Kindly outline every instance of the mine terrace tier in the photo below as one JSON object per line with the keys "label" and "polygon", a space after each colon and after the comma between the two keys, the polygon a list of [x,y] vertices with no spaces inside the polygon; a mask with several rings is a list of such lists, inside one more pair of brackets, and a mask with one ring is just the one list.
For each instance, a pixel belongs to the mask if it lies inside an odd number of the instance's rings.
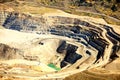
{"label": "mine terrace tier", "polygon": [[[91,22],[87,21],[88,18],[85,20],[81,18],[66,16],[49,16],[51,15],[45,16],[38,16],[38,17],[22,13],[14,12],[4,12],[5,15],[1,14],[2,19],[4,17],[1,22],[1,25],[7,29],[3,29],[4,31],[0,30],[0,31],[2,38],[0,38],[0,48],[0,52],[1,58],[5,60],[1,61],[1,66],[6,66],[2,64],[5,64],[9,66],[15,68],[10,68],[5,72],[12,74],[20,74],[19,71],[23,72],[23,77],[26,72],[24,70],[28,69],[29,67],[28,72],[33,73],[32,72],[32,69],[35,74],[31,75],[38,78],[56,77],[60,76],[61,77],[65,77],[79,72],[85,70],[95,67],[100,66],[107,64],[110,60],[114,60],[118,57],[117,53],[120,49],[120,35],[116,32],[114,31],[113,27],[107,24],[101,23],[95,23],[95,21],[91,21]],[[37,73],[41,74],[42,75],[37,75]],[[9,60],[8,63],[6,60]],[[22,66],[17,66],[20,65]]]}

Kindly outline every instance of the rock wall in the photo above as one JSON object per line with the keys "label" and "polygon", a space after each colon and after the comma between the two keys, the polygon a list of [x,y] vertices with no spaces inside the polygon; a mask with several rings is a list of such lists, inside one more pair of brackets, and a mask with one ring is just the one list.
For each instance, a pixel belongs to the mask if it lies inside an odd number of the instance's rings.
{"label": "rock wall", "polygon": [[[113,60],[117,58],[118,57],[116,53],[120,50],[120,35],[115,32],[112,28],[113,27],[106,24],[104,24],[96,23],[91,21],[87,21],[82,19],[71,17],[55,16],[51,16],[45,17],[47,16],[41,16],[37,17],[22,13],[14,12],[10,12],[4,22],[3,26],[8,29],[10,29],[27,32],[34,32],[37,34],[42,31],[45,32],[40,35],[46,34],[44,39],[42,38],[44,43],[41,43],[39,38],[36,38],[37,41],[38,39],[38,43],[31,43],[31,40],[30,43],[31,45],[28,45],[28,49],[32,44],[33,44],[32,48],[26,50],[28,51],[26,56],[22,56],[19,52],[18,54],[15,48],[11,51],[8,50],[9,47],[8,47],[1,45],[1,57],[6,59],[10,59],[17,58],[17,59],[22,58],[29,61],[40,61],[44,63],[48,60],[50,62],[46,62],[46,64],[51,63],[52,63],[55,65],[59,63],[59,67],[63,68],[64,69],[63,72],[57,72],[52,76],[58,76],[58,75],[63,77],[73,74],[82,69],[89,69],[93,67],[100,66],[102,66],[108,63],[110,61],[108,60]],[[49,43],[51,42],[48,38],[54,39],[56,38],[61,40],[62,38],[63,40],[64,38],[66,42],[62,44],[62,47],[59,42],[57,45],[58,48],[54,47],[55,51],[55,55],[60,55],[62,56],[56,56],[51,60],[50,60],[47,58],[44,59],[44,57],[52,55],[53,57],[54,55],[53,53],[44,53],[45,48],[46,50],[47,48],[45,47],[50,47],[55,43],[47,44],[47,46],[46,46],[46,42]],[[40,52],[44,54],[37,55],[36,57],[35,54],[36,49],[34,50],[35,47],[39,51],[36,53],[40,54],[38,53]],[[33,52],[31,51],[34,55],[33,57],[32,54],[29,53],[29,50],[31,50],[33,49]],[[75,70],[77,70],[72,73],[71,73],[70,69]],[[68,39],[71,41],[67,41],[66,39]],[[77,49],[79,48],[79,50],[77,53]],[[74,41],[72,43],[71,39],[72,40]],[[43,51],[41,50],[43,47]],[[46,74],[47,76],[48,78],[47,72]],[[59,49],[59,50],[56,49],[60,48]],[[23,51],[22,55],[24,53]],[[63,53],[67,52],[66,53],[66,54]],[[63,56],[62,57],[62,58],[59,57]],[[50,34],[51,36],[48,35]],[[55,37],[50,37],[53,36]],[[71,43],[70,45],[68,44]],[[68,45],[70,46],[65,46]],[[38,47],[41,46],[40,48]],[[81,54],[80,52],[81,50]]]}
{"label": "rock wall", "polygon": [[[112,56],[116,57],[116,52],[118,52],[120,47],[119,41],[120,39],[120,35],[115,32],[114,31],[111,27],[111,26],[104,25],[102,24],[98,24],[92,23],[92,24],[86,21],[81,20],[77,18],[66,17],[58,16],[50,16],[46,17],[42,16],[38,17],[33,17],[33,16],[22,13],[15,12],[11,12],[7,17],[4,22],[3,26],[8,29],[19,30],[17,31],[32,32],[37,32],[35,33],[39,34],[39,32],[43,31],[43,33],[49,33],[49,32],[54,35],[63,36],[64,36],[75,39],[79,42],[87,46],[88,43],[90,45],[99,51],[97,58],[97,60],[101,58],[100,57],[104,55],[104,51],[107,46],[109,45],[107,41],[104,38],[103,40],[104,36],[102,34],[104,28],[107,32],[107,36],[114,45],[113,47]],[[83,40],[82,42],[78,39],[83,38]],[[77,26],[78,28],[79,26],[79,32],[78,30]],[[0,16],[3,17],[5,16]],[[102,27],[97,27],[100,26]],[[99,26],[96,26],[97,25]]]}
{"label": "rock wall", "polygon": [[[42,29],[43,27],[43,29],[47,27],[44,27],[48,25],[46,23],[45,25],[45,21],[44,18],[40,17],[32,17],[31,15],[27,15],[23,13],[14,12],[10,13],[9,13],[7,17],[7,18],[0,22],[4,22],[3,25],[5,28],[10,29],[21,31],[38,31]],[[2,14],[1,17],[4,17]]]}
{"label": "rock wall", "polygon": [[5,20],[6,20],[8,13],[7,13],[4,11],[0,11],[0,25],[3,25]]}
{"label": "rock wall", "polygon": [[12,48],[7,45],[0,43],[0,59],[3,60],[16,59],[22,59],[22,55],[20,51],[20,50],[13,48]]}

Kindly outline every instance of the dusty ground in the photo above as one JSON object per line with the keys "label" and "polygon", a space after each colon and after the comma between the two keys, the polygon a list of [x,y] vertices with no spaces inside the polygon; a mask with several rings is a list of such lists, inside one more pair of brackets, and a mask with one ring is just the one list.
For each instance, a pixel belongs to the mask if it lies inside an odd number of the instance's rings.
{"label": "dusty ground", "polygon": [[[39,54],[39,58],[33,61],[21,59],[21,58],[9,60],[1,60],[0,63],[0,79],[3,80],[7,80],[5,79],[12,80],[33,80],[44,79],[58,78],[62,78],[66,77],[64,76],[73,75],[66,78],[64,79],[67,80],[119,80],[120,76],[120,68],[119,64],[120,59],[119,58],[103,67],[96,66],[98,67],[83,72],[79,72],[85,70],[88,68],[84,68],[89,64],[90,66],[89,62],[93,60],[94,62],[94,56],[89,59],[89,56],[87,55],[82,55],[86,58],[82,58],[81,62],[85,60],[86,62],[79,68],[81,68],[80,71],[74,69],[74,66],[78,65],[78,63],[74,64],[73,67],[71,67],[65,70],[61,70],[60,73],[56,71],[56,70],[52,68],[47,66],[47,64],[51,62],[56,63],[57,63],[57,67],[60,67],[60,61],[59,61],[56,59],[56,47],[58,47],[60,39],[61,40],[65,40],[72,44],[78,45],[82,46],[81,45],[77,43],[72,39],[50,35],[51,34],[40,35],[29,33],[20,32],[12,30],[4,29],[3,30],[1,25],[0,28],[0,43],[2,43],[11,47],[19,49],[25,53],[21,55],[23,56],[27,55],[28,56],[38,56]],[[86,16],[81,16],[69,14],[64,12],[60,10],[50,8],[42,7],[28,6],[28,5],[13,7],[13,9],[9,9],[2,5],[4,7],[0,7],[1,8],[11,12],[11,11],[15,11],[14,10],[22,13],[22,12],[33,16],[38,17],[42,15],[43,17],[56,16],[69,17],[74,18],[78,18],[82,20],[86,21],[90,23],[94,22],[95,23],[106,24],[108,25],[104,19],[98,18],[94,18]],[[114,25],[112,25],[114,30],[119,34],[120,34],[120,26]],[[108,51],[107,49],[106,52],[106,53],[110,52],[111,46],[112,48],[112,44],[108,39],[108,41],[110,44]],[[84,54],[84,50],[83,47],[79,47],[77,52],[83,52]],[[105,33],[105,31],[103,31],[102,35],[107,39]],[[37,43],[41,42],[44,43],[44,46],[42,46]],[[61,55],[58,55],[62,60],[64,55],[60,56]],[[107,62],[102,62],[99,64],[103,64]],[[74,75],[71,74],[74,73],[79,73]],[[52,20],[49,20],[49,22],[52,22]],[[109,57],[109,55],[107,58],[108,61]],[[48,73],[47,75],[45,74]]]}

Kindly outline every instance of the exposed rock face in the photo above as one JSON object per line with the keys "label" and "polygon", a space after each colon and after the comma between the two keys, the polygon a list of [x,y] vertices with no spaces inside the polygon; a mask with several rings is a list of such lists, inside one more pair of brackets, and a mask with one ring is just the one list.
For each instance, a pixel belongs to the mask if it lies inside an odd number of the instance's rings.
{"label": "exposed rock face", "polygon": [[7,13],[6,13],[2,11],[0,13],[0,24],[1,26],[4,22],[7,16]]}
{"label": "exposed rock face", "polygon": [[22,56],[19,50],[14,48],[12,48],[7,45],[0,43],[0,59],[3,60],[7,60],[14,59],[18,58],[18,59],[22,58]]}
{"label": "exposed rock face", "polygon": [[10,12],[15,11],[13,9],[5,5],[1,4],[0,5],[0,26],[1,24],[2,26],[5,21],[7,17]]}
{"label": "exposed rock face", "polygon": [[[7,73],[14,73],[18,74],[18,72],[14,72],[14,71],[18,71],[24,72],[23,76],[28,71],[22,70],[16,69],[16,63],[18,65],[17,67],[28,69],[30,69],[28,72],[30,72],[30,75],[35,76],[34,78],[39,79],[49,78],[54,77],[56,78],[61,77],[59,78],[64,77],[86,70],[100,66],[104,66],[111,60],[118,58],[117,52],[118,53],[120,49],[120,35],[114,31],[112,27],[107,24],[102,23],[98,23],[94,21],[90,21],[86,19],[82,18],[73,17],[67,16],[54,16],[56,15],[48,16],[40,16],[36,17],[34,16],[16,12],[10,12],[12,13],[8,13],[7,19],[6,17],[5,20],[1,21],[2,23],[4,22],[3,26],[8,29],[11,29],[19,31],[14,34],[11,33],[12,36],[19,34],[20,39],[16,37],[21,40],[11,40],[11,43],[16,43],[18,42],[20,44],[17,44],[18,49],[14,48],[10,48],[9,46],[2,44],[0,44],[0,54],[2,59],[5,59],[10,61],[9,59],[22,59],[22,61],[16,60],[14,65],[13,63],[13,67],[15,67],[15,70],[14,68],[9,71],[12,71]],[[31,33],[35,33],[34,38],[30,38],[31,36],[29,35],[34,35]],[[31,39],[23,39],[26,41],[21,41],[24,40],[20,38],[29,38]],[[52,68],[47,65],[52,64],[53,64]],[[7,34],[6,32],[2,32],[3,34]],[[23,52],[22,53],[18,50],[22,50]],[[26,34],[21,32],[26,32]],[[22,63],[25,61],[27,63]],[[62,70],[60,71],[55,71],[57,70]],[[25,36],[27,37],[23,37],[23,35]],[[38,74],[40,73],[41,75]]]}
{"label": "exposed rock face", "polygon": [[40,24],[41,20],[41,19],[37,18],[35,19],[30,16],[30,15],[15,13],[10,13],[6,19],[3,25],[4,26],[9,29],[14,29],[19,31],[22,30],[26,30],[30,31],[37,30],[38,29],[39,31],[38,25],[39,26],[41,26],[41,22]]}

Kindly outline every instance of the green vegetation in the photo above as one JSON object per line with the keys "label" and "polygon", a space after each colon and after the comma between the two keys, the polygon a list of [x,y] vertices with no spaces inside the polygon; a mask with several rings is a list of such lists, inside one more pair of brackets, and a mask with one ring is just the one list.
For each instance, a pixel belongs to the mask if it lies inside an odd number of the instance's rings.
{"label": "green vegetation", "polygon": [[51,63],[49,64],[48,65],[48,66],[58,71],[62,69],[57,67],[53,64]]}

